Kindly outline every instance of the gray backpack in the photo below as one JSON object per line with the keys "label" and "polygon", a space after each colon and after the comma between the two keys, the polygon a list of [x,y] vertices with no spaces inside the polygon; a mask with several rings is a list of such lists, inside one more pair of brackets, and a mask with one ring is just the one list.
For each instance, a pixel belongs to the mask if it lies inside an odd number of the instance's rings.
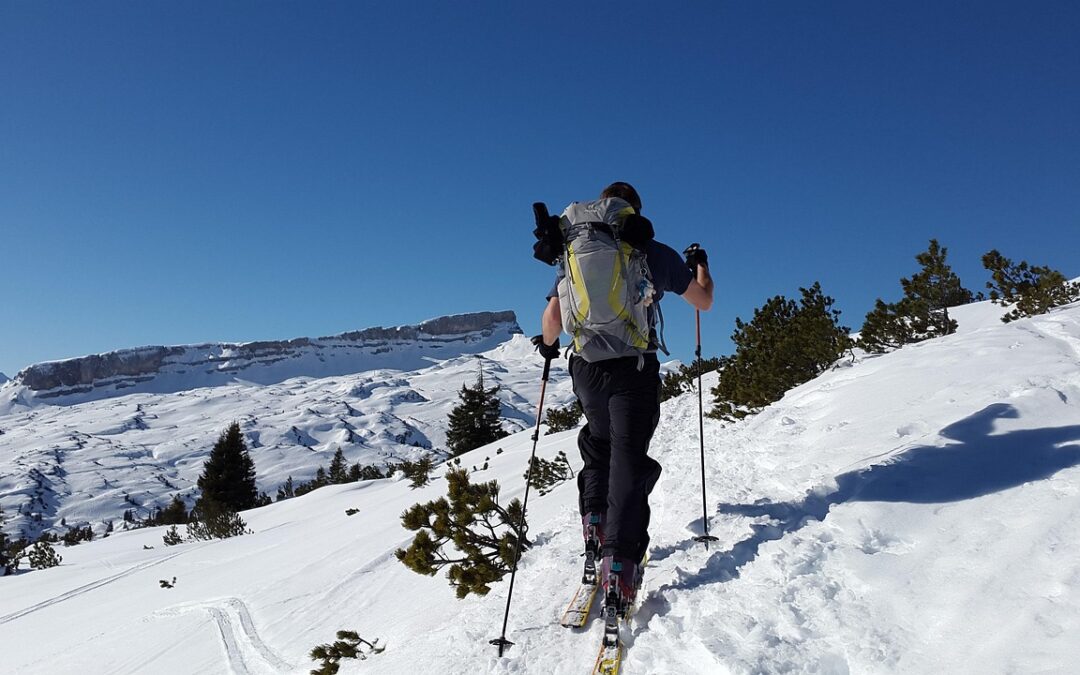
{"label": "gray backpack", "polygon": [[572,337],[574,352],[589,362],[629,356],[640,356],[650,350],[650,337],[653,312],[648,309],[653,300],[654,288],[644,252],[622,240],[622,227],[626,216],[634,213],[633,207],[621,198],[608,198],[595,201],[571,203],[562,214],[559,224],[564,246],[560,262],[562,276],[557,285],[563,330]]}

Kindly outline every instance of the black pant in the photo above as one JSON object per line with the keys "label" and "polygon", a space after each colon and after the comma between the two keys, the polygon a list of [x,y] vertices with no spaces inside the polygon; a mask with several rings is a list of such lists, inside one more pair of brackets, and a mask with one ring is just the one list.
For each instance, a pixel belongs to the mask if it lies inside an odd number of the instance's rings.
{"label": "black pant", "polygon": [[642,369],[638,370],[638,357],[620,358],[590,363],[579,357],[571,357],[569,366],[575,392],[583,407],[587,422],[579,434],[578,443],[584,466],[578,477],[579,505],[582,514],[606,512],[604,555],[615,555],[636,561],[643,557],[649,542],[647,531],[650,517],[648,498],[661,473],[661,465],[647,455],[648,446],[659,419],[660,389],[659,362],[655,354],[646,354]]}

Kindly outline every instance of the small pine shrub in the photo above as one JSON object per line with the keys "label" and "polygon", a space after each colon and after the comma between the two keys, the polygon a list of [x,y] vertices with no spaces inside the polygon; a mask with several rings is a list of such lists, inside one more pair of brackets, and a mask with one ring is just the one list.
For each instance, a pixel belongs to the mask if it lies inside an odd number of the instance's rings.
{"label": "small pine shrub", "polygon": [[193,509],[187,527],[188,537],[195,540],[202,540],[221,539],[249,534],[246,524],[238,514],[225,505],[204,497],[199,500]]}
{"label": "small pine shrub", "polygon": [[544,422],[547,428],[545,435],[552,434],[573,429],[577,427],[583,414],[583,410],[580,401],[576,400],[571,404],[562,408],[554,408],[550,409],[546,412]]}
{"label": "small pine shrub", "polygon": [[824,294],[816,281],[811,287],[800,289],[803,298],[798,302],[779,296],[772,297],[762,307],[755,310],[753,319],[748,324],[736,318],[736,330],[731,337],[737,348],[735,354],[720,358],[720,381],[713,390],[715,407],[709,415],[722,420],[733,421],[754,414],[782,397],[786,391],[821,374],[852,348],[848,329],[839,324],[840,311],[833,308],[834,300]]}
{"label": "small pine shrub", "polygon": [[337,631],[337,640],[333,643],[318,645],[310,651],[310,659],[323,662],[319,667],[310,671],[312,675],[333,675],[339,672],[340,661],[345,658],[365,660],[371,655],[379,654],[384,651],[385,647],[379,647],[377,638],[369,642],[359,637],[355,631]]}
{"label": "small pine shrub", "polygon": [[165,546],[171,546],[183,543],[183,539],[177,530],[177,525],[172,525],[163,537],[163,542]]}
{"label": "small pine shrub", "polygon": [[964,287],[947,262],[947,248],[941,247],[936,239],[931,239],[927,251],[916,255],[916,261],[923,267],[917,274],[900,280],[904,296],[896,303],[887,303],[878,298],[874,307],[866,316],[857,345],[871,353],[880,353],[909,344],[951,334],[957,330],[957,322],[949,317],[948,308],[972,302],[976,297]]}
{"label": "small pine shrub", "polygon": [[34,570],[40,570],[58,566],[62,563],[62,556],[59,555],[48,541],[39,541],[32,546],[28,555],[30,568]]}
{"label": "small pine shrub", "polygon": [[83,528],[76,527],[68,530],[60,539],[66,547],[77,545],[84,541],[91,541],[93,538],[92,526],[88,525]]}
{"label": "small pine shrub", "polygon": [[539,457],[534,457],[531,463],[531,471],[526,471],[524,477],[534,489],[537,489],[540,496],[544,496],[558,485],[574,477],[574,472],[564,451],[559,451],[554,460],[549,460]]}
{"label": "small pine shrub", "polygon": [[433,463],[430,457],[425,457],[415,462],[404,460],[399,466],[403,474],[410,482],[410,488],[415,489],[423,487],[429,484],[431,479],[430,475],[433,467]]}
{"label": "small pine shrub", "polygon": [[436,500],[414,505],[402,513],[402,524],[408,530],[417,532],[408,549],[398,549],[394,555],[408,568],[419,574],[434,576],[441,568],[448,567],[447,576],[459,599],[471,594],[487,595],[491,585],[509,572],[519,539],[523,550],[531,546],[526,537],[527,527],[520,501],[516,499],[504,507],[498,501],[499,487],[497,481],[471,484],[466,469],[452,469],[447,472],[447,495]]}
{"label": "small pine shrub", "polygon": [[691,364],[681,364],[678,369],[665,375],[661,382],[661,402],[665,401],[687,392],[691,392],[695,390],[698,376],[717,371],[721,364],[720,358],[715,357],[707,359],[696,358]]}
{"label": "small pine shrub", "polygon": [[1006,323],[1022,318],[1044,314],[1053,308],[1080,300],[1080,282],[1069,282],[1061,272],[1045,266],[1031,266],[1025,261],[1016,264],[993,249],[982,257],[982,264],[992,275],[992,280],[987,285],[991,301],[1004,307],[1013,306],[1012,310],[1003,316],[1001,320]]}

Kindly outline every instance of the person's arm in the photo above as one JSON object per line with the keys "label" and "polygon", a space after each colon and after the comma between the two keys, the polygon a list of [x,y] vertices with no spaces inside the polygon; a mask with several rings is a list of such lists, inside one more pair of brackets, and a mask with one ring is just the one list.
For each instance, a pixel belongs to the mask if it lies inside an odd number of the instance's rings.
{"label": "person's arm", "polygon": [[558,296],[553,296],[544,310],[541,321],[543,340],[546,345],[553,345],[558,339],[562,331],[561,314],[560,304]]}
{"label": "person's arm", "polygon": [[713,294],[714,284],[706,264],[699,264],[696,268],[696,272],[695,279],[691,281],[686,290],[682,296],[687,302],[697,309],[703,311],[708,311],[711,307],[713,303]]}

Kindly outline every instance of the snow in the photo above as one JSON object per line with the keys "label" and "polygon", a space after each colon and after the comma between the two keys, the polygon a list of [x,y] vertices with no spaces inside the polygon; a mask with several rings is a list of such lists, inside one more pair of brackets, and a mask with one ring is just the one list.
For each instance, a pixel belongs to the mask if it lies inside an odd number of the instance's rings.
{"label": "snow", "polygon": [[[190,498],[209,451],[222,431],[235,420],[240,423],[256,465],[259,489],[273,496],[290,475],[298,482],[311,479],[319,465],[327,466],[336,449],[341,449],[349,463],[379,464],[418,457],[446,448],[447,417],[463,384],[473,385],[482,366],[487,387],[499,385],[504,428],[514,431],[533,426],[542,368],[528,339],[516,334],[478,354],[460,354],[413,371],[384,368],[328,378],[297,377],[267,386],[244,381],[171,393],[140,393],[102,399],[90,394],[86,401],[64,405],[39,405],[0,416],[0,501],[4,508],[7,531],[16,536],[22,531],[32,538],[45,529],[89,523],[100,536],[111,519],[119,528],[124,511],[132,508],[140,519],[178,495]],[[549,394],[552,405],[566,405],[573,398],[565,368],[555,368]]]}
{"label": "snow", "polygon": [[[803,385],[754,418],[730,425],[705,420],[710,531],[720,539],[708,550],[691,540],[702,528],[696,397],[690,393],[666,403],[651,451],[665,468],[653,497],[652,548],[645,589],[629,637],[624,673],[1066,673],[1080,657],[1080,438],[1080,305],[1001,325],[999,308],[983,303],[957,309],[961,332],[884,355],[861,355]],[[515,644],[501,660],[487,641],[499,635],[507,583],[496,584],[490,595],[458,601],[443,576],[416,576],[392,557],[410,538],[398,519],[407,506],[442,495],[446,482],[440,478],[421,490],[394,479],[330,487],[243,514],[254,534],[230,540],[162,547],[160,528],[127,532],[59,551],[65,558],[60,568],[0,578],[0,673],[306,673],[313,665],[306,652],[347,628],[388,647],[364,662],[343,662],[342,673],[581,673],[590,666],[602,627],[595,619],[581,633],[564,630],[555,623],[579,575],[580,535],[572,481],[529,500],[530,532],[538,544],[522,558],[507,633]],[[521,495],[531,431],[524,431],[463,456],[463,466],[491,465],[475,478],[500,480],[504,499]],[[573,431],[539,438],[538,454],[576,456]],[[508,356],[529,354],[520,340],[505,345],[504,375],[531,367]],[[176,588],[163,590],[157,581],[176,576]]]}

